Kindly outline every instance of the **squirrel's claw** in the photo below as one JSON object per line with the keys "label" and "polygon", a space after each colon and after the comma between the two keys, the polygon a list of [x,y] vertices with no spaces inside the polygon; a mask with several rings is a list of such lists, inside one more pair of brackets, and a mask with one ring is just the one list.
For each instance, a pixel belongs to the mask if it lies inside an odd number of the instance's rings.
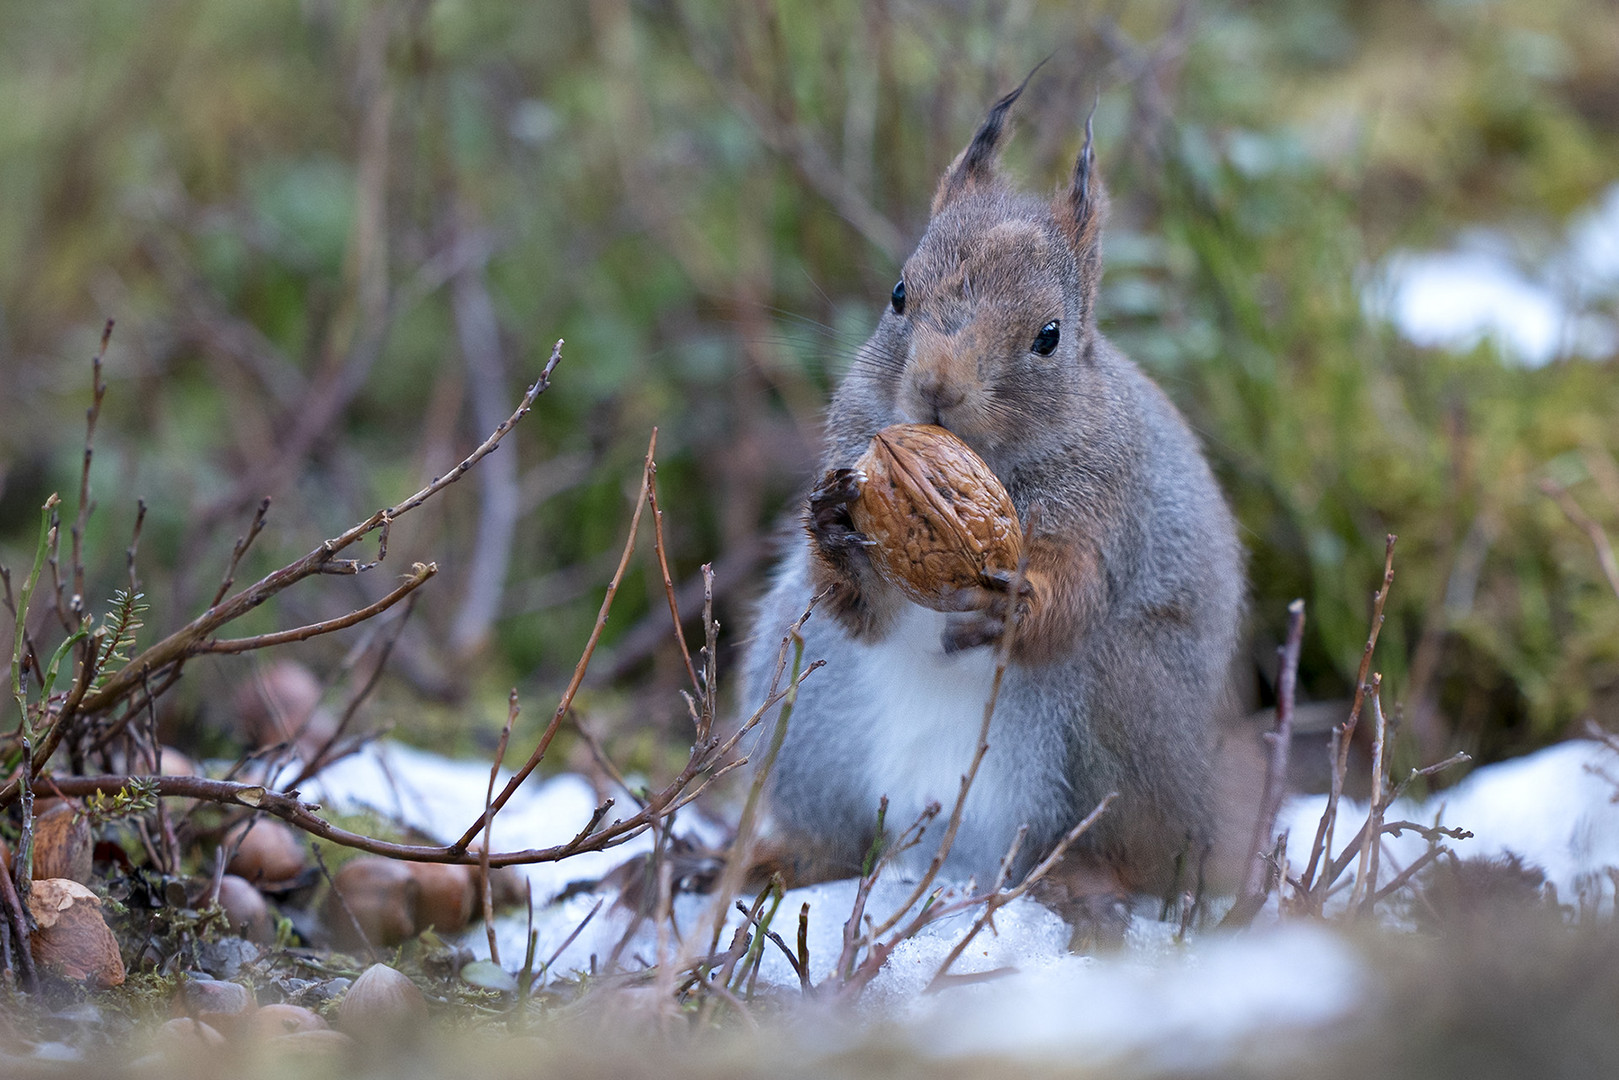
{"label": "squirrel's claw", "polygon": [[986,571],[980,575],[981,585],[949,590],[943,597],[943,609],[950,612],[941,641],[946,654],[998,642],[1005,633],[1011,618],[1020,623],[1029,616],[1033,607],[1034,589],[1026,577],[1021,584],[1015,599],[1011,594],[1013,575],[997,571]]}
{"label": "squirrel's claw", "polygon": [[[979,582],[986,588],[1002,593],[1009,592],[1017,576],[1014,572],[1001,569],[980,571]],[[1019,587],[1018,596],[1025,598],[1033,595],[1034,588],[1026,574]]]}
{"label": "squirrel's claw", "polygon": [[809,495],[807,524],[811,533],[823,547],[840,550],[870,546],[874,542],[855,529],[849,511],[849,504],[860,497],[860,485],[866,477],[858,471],[851,469],[829,469]]}
{"label": "squirrel's claw", "polygon": [[951,615],[941,636],[941,644],[946,654],[954,654],[968,649],[992,644],[999,640],[1005,630],[1005,617],[987,609]]}

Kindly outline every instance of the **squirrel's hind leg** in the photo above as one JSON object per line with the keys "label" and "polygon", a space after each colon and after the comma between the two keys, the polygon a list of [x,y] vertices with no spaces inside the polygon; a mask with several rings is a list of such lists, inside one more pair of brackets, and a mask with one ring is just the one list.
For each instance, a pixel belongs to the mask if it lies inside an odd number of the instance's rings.
{"label": "squirrel's hind leg", "polygon": [[1071,851],[1029,891],[1031,896],[1064,919],[1071,929],[1069,950],[1078,953],[1109,951],[1122,947],[1131,921],[1131,897],[1118,872],[1102,859],[1088,852]]}

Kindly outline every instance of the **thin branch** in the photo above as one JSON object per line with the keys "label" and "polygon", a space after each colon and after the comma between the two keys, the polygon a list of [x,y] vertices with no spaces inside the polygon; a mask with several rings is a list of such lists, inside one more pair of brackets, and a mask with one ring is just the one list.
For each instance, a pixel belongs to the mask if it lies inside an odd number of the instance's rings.
{"label": "thin branch", "polygon": [[271,498],[267,495],[259,503],[247,533],[237,539],[233,547],[232,554],[221,582],[210,603],[210,607],[217,606],[223,599],[235,581],[235,574],[242,558],[263,529],[271,503]]}
{"label": "thin branch", "polygon": [[[1364,703],[1366,684],[1375,647],[1384,619],[1384,608],[1393,579],[1393,560],[1397,535],[1389,534],[1386,540],[1385,565],[1381,585],[1374,598],[1371,625],[1356,679],[1356,689],[1349,717],[1336,731],[1336,753],[1327,805],[1320,820],[1307,865],[1301,880],[1304,893],[1311,893],[1316,871],[1324,851],[1330,848],[1343,781],[1346,774],[1353,735]],[[1323,893],[1313,901],[1318,912]]]}
{"label": "thin branch", "polygon": [[1539,483],[1540,490],[1555,501],[1570,523],[1585,533],[1594,550],[1600,567],[1615,596],[1619,599],[1619,562],[1616,558],[1613,546],[1602,526],[1589,516],[1566,489],[1549,478],[1543,478]]}
{"label": "thin branch", "polygon": [[[966,801],[981,764],[989,749],[989,733],[997,702],[1018,630],[1017,605],[1027,574],[1028,559],[1026,549],[1019,561],[1008,590],[1010,601],[1004,631],[998,644],[995,668],[988,697],[985,704],[976,749],[966,772],[961,778],[958,793],[940,845],[923,876],[907,899],[881,924],[873,929],[870,936],[873,941],[896,925],[927,892],[943,867],[964,817]],[[1039,516],[1039,504],[1030,507],[1024,526],[1025,535],[1033,535]]]}
{"label": "thin branch", "polygon": [[91,511],[90,500],[90,477],[95,431],[107,385],[102,378],[103,362],[115,321],[108,319],[104,326],[98,351],[92,360],[92,402],[86,414],[86,429],[76,518],[72,531],[71,552],[74,596],[73,605],[82,618],[85,590],[85,571],[83,563],[83,540]]}
{"label": "thin branch", "polygon": [[663,516],[657,502],[655,464],[653,474],[647,487],[647,494],[654,524],[654,548],[660,570],[672,621],[674,634],[680,649],[689,678],[694,690],[701,692],[702,685],[699,681],[685,638],[675,593],[669,569],[663,532]]}
{"label": "thin branch", "polygon": [[512,729],[520,713],[520,706],[518,693],[515,687],[509,693],[508,712],[496,749],[486,790],[484,842],[481,846],[480,875],[481,907],[493,963],[500,964],[493,914],[493,893],[489,855],[493,845],[492,828],[494,815],[491,811],[491,802],[495,783],[508,746]]}
{"label": "thin branch", "polygon": [[398,587],[372,604],[336,618],[284,631],[263,634],[247,638],[204,641],[195,644],[188,650],[191,655],[210,653],[240,653],[308,639],[352,626],[372,618],[396,604],[435,575],[437,571],[436,563],[416,563],[409,577]]}
{"label": "thin branch", "polygon": [[1375,895],[1378,854],[1381,847],[1381,828],[1387,805],[1384,798],[1384,763],[1387,726],[1380,700],[1381,675],[1374,673],[1368,692],[1374,726],[1374,741],[1371,774],[1372,787],[1367,821],[1360,849],[1358,870],[1350,901],[1350,911],[1360,910],[1362,901]]}
{"label": "thin branch", "polygon": [[[182,628],[140,653],[84,702],[84,710],[90,713],[100,712],[122,700],[140,681],[142,671],[154,671],[186,658],[194,644],[207,638],[213,631],[248,612],[291,585],[317,573],[336,572],[357,573],[377,564],[346,562],[334,565],[334,556],[373,531],[381,530],[378,562],[385,558],[387,529],[393,521],[416,508],[462,476],[495,448],[530,410],[535,399],[549,387],[551,374],[559,360],[562,341],[558,341],[538,381],[530,387],[516,411],[461,463],[402,502],[376,513],[334,538],[327,540],[303,557],[274,572],[220,604],[216,604]],[[0,792],[0,806],[8,799]]]}
{"label": "thin branch", "polygon": [[583,680],[609,616],[613,602],[634,550],[641,515],[651,480],[658,431],[654,427],[644,461],[641,487],[635,502],[625,544],[617,567],[609,583],[593,629],[551,719],[530,757],[508,782],[486,812],[478,817],[467,829],[454,846],[463,851],[483,828],[490,815],[499,811],[540,763],[561,725]]}
{"label": "thin branch", "polygon": [[[498,611],[508,572],[514,534],[521,514],[518,463],[514,454],[494,459],[479,476],[480,501],[473,549],[468,558],[469,574],[461,605],[450,626],[449,644],[456,655],[469,656],[484,644]],[[468,224],[470,208],[461,202],[452,215],[457,246],[474,249],[478,257],[466,257],[450,283],[450,298],[457,337],[468,374],[468,394],[474,422],[481,428],[498,421],[503,409],[502,388],[506,377],[499,322],[484,276],[490,244]]]}
{"label": "thin branch", "polygon": [[[938,918],[981,902],[985,908],[968,933],[951,950],[924,992],[940,988],[950,968],[981,930],[990,924],[996,911],[1022,896],[1056,867],[1069,849],[1105,812],[1118,793],[1110,791],[1090,813],[1063,836],[1049,854],[1015,887],[1001,892],[1000,887],[1007,876],[1022,840],[1022,830],[1003,861],[994,888],[985,897],[972,897],[937,912],[931,918]],[[890,944],[890,950],[900,941],[916,931],[911,931]],[[915,930],[920,930],[923,924],[918,924]]]}
{"label": "thin branch", "polygon": [[[298,774],[286,787],[295,788],[335,760],[334,747],[347,733],[362,704],[367,700],[379,682],[388,660],[414,610],[415,597],[408,600],[393,624],[391,631],[384,638],[366,681],[350,698],[335,728],[307,762],[303,763]],[[315,717],[312,713],[305,723],[306,729]]]}
{"label": "thin branch", "polygon": [[13,955],[5,958],[9,964],[14,957],[21,987],[26,992],[32,994],[38,990],[38,982],[30,944],[30,914],[15,887],[10,874],[0,871],[0,910],[0,917],[4,918]]}
{"label": "thin branch", "polygon": [[1249,925],[1264,903],[1269,891],[1265,853],[1273,848],[1276,821],[1285,787],[1295,705],[1297,676],[1305,619],[1304,600],[1296,599],[1288,607],[1288,628],[1285,644],[1278,649],[1279,669],[1275,729],[1264,736],[1269,741],[1269,754],[1257,819],[1248,851],[1245,878],[1237,901],[1221,924],[1236,927]]}

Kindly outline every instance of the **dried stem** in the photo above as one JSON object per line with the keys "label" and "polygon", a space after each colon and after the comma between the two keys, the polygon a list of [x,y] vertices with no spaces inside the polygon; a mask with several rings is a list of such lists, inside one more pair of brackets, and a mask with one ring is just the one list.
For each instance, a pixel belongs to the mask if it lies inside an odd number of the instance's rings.
{"label": "dried stem", "polygon": [[[1023,895],[1056,867],[1069,849],[1099,818],[1117,796],[1117,792],[1109,792],[1089,814],[1065,834],[1043,860],[1015,887],[1002,892],[1001,887],[1008,875],[1023,840],[1024,830],[1020,831],[1002,862],[994,887],[984,897],[970,897],[933,913],[931,918],[938,918],[981,902],[985,908],[969,931],[952,949],[924,991],[930,992],[943,986],[950,968],[980,931],[991,924],[995,912]],[[915,932],[911,930],[889,945],[890,950],[901,940]],[[923,924],[919,923],[915,929],[919,930]]]}
{"label": "dried stem", "polygon": [[103,362],[114,324],[110,318],[104,326],[98,351],[92,360],[92,402],[86,413],[86,429],[76,518],[72,531],[71,553],[75,610],[82,620],[85,590],[85,572],[83,562],[83,540],[91,511],[90,498],[90,477],[95,431],[107,385],[102,378]]}
{"label": "dried stem", "polygon": [[14,962],[21,986],[25,992],[33,993],[39,988],[30,943],[31,917],[9,874],[0,871],[0,912],[0,917],[4,918],[11,947],[11,955],[4,957],[9,965]]}
{"label": "dried stem", "polygon": [[518,691],[515,687],[509,692],[508,713],[499,738],[488,781],[484,812],[486,822],[480,853],[480,886],[482,914],[493,963],[500,964],[494,921],[492,884],[489,859],[493,844],[492,829],[494,814],[491,809],[494,786],[508,746],[511,732],[520,712]]}
{"label": "dried stem", "polygon": [[609,616],[613,602],[633,553],[643,506],[647,503],[658,431],[653,428],[643,466],[642,482],[635,504],[624,547],[617,567],[609,583],[593,629],[550,721],[528,759],[508,782],[486,812],[470,825],[453,847],[463,851],[483,828],[491,814],[499,811],[540,763],[559,729],[583,680]]}
{"label": "dried stem", "polygon": [[[299,772],[286,786],[294,789],[338,758],[333,750],[350,728],[361,706],[378,684],[386,664],[414,609],[415,597],[406,602],[389,633],[383,640],[375,661],[364,683],[350,698],[335,728],[307,762],[303,763]],[[312,714],[306,725],[314,718]]]}
{"label": "dried stem", "polygon": [[[968,895],[953,901],[938,901],[927,904],[903,927],[886,941],[878,942],[874,932],[867,956],[839,989],[846,999],[856,996],[880,971],[898,944],[911,938],[931,922],[983,904],[987,910],[981,921],[987,926],[995,910],[1020,897],[1059,864],[1071,845],[1091,827],[1117,796],[1117,792],[1109,792],[1089,814],[1066,833],[1046,856],[1016,887],[1005,891]],[[954,949],[935,977],[941,976],[961,953]],[[1014,858],[1021,838],[1015,840],[1003,864]],[[969,941],[983,927],[976,925],[968,934]]]}
{"label": "dried stem", "polygon": [[1384,607],[1393,579],[1393,559],[1397,536],[1389,534],[1386,541],[1385,566],[1381,586],[1374,599],[1370,630],[1357,675],[1355,693],[1349,717],[1336,731],[1336,751],[1327,806],[1321,818],[1306,869],[1301,880],[1303,892],[1310,893],[1323,852],[1330,848],[1353,736],[1364,702],[1366,683],[1374,650],[1384,619]]}
{"label": "dried stem", "polygon": [[647,495],[652,513],[654,529],[654,547],[673,624],[673,632],[680,649],[688,675],[694,690],[701,692],[702,688],[686,642],[671,576],[668,565],[663,530],[663,516],[657,502],[655,467],[647,487]]}
{"label": "dried stem", "polygon": [[[558,341],[539,379],[529,389],[515,412],[453,470],[433,481],[399,504],[379,511],[343,533],[322,543],[308,554],[274,572],[224,602],[215,605],[182,628],[140,653],[86,700],[83,707],[89,714],[103,711],[124,699],[141,680],[142,672],[152,672],[188,658],[216,629],[242,616],[286,588],[310,576],[322,573],[354,574],[372,568],[386,557],[386,540],[391,523],[416,508],[460,478],[496,448],[517,423],[529,412],[535,399],[548,388],[551,374],[559,361],[562,342]],[[372,532],[379,531],[379,558],[373,563],[334,559],[337,554]],[[0,792],[0,805],[9,801],[14,791]]]}
{"label": "dried stem", "polygon": [[1274,846],[1275,825],[1285,787],[1295,702],[1297,675],[1305,620],[1304,601],[1296,598],[1288,607],[1288,629],[1285,644],[1278,649],[1279,669],[1275,729],[1264,735],[1269,744],[1269,753],[1257,820],[1248,851],[1248,861],[1244,881],[1235,905],[1222,921],[1222,925],[1237,927],[1249,925],[1262,906],[1269,892],[1266,855]]}
{"label": "dried stem", "polygon": [[1371,772],[1371,794],[1367,821],[1360,846],[1359,865],[1350,901],[1350,911],[1361,911],[1363,900],[1376,894],[1375,878],[1382,834],[1381,827],[1387,804],[1384,798],[1384,765],[1386,730],[1387,726],[1380,699],[1381,674],[1374,674],[1368,692],[1374,726],[1374,742]]}
{"label": "dried stem", "polygon": [[[1015,617],[1016,605],[1026,579],[1028,561],[1026,551],[1020,559],[1008,589],[1013,616],[1007,618],[1005,631],[998,644],[994,674],[984,707],[977,745],[967,771],[961,778],[958,793],[940,845],[923,876],[907,899],[882,923],[873,929],[870,936],[873,941],[896,925],[927,892],[943,867],[964,817],[966,801],[981,764],[989,749],[989,733],[996,705],[1019,626],[1019,620]],[[1040,515],[1040,506],[1036,504],[1030,508],[1024,527],[1025,535],[1033,535]]]}
{"label": "dried stem", "polygon": [[308,639],[356,625],[378,615],[403,599],[437,573],[437,565],[433,563],[415,563],[411,573],[401,585],[374,603],[336,618],[284,631],[262,634],[247,638],[205,641],[193,645],[190,651],[194,654],[215,653],[240,653]]}
{"label": "dried stem", "polygon": [[1600,567],[1612,591],[1619,599],[1619,561],[1616,557],[1612,544],[1601,525],[1589,516],[1565,488],[1548,477],[1539,482],[1540,491],[1553,499],[1570,522],[1586,534],[1594,550]]}
{"label": "dried stem", "polygon": [[235,582],[235,575],[241,560],[254,541],[263,530],[272,500],[267,496],[260,501],[247,533],[237,539],[233,547],[232,554],[221,582],[210,603],[210,607],[218,606]]}

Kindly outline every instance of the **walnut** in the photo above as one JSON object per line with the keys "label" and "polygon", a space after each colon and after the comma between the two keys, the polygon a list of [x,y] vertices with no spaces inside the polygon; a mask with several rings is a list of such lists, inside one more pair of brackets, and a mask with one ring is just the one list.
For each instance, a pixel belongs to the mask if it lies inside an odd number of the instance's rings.
{"label": "walnut", "polygon": [[954,610],[956,592],[984,585],[986,575],[1014,573],[1021,555],[1022,533],[1016,511],[1004,486],[984,462],[964,442],[943,427],[901,423],[880,430],[854,468],[864,475],[859,498],[850,505],[851,522],[874,543],[868,552],[878,571],[915,602],[937,610]]}

